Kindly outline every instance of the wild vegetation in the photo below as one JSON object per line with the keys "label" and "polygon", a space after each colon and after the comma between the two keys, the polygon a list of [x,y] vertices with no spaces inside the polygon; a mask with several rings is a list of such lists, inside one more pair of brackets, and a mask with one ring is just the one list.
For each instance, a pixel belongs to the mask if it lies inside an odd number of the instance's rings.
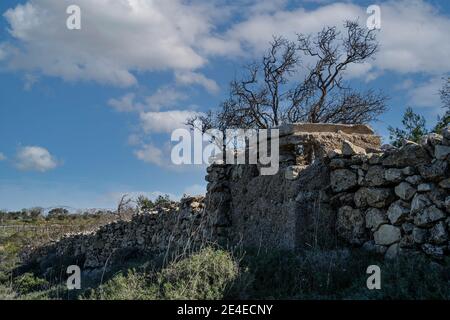
{"label": "wild vegetation", "polygon": [[[19,275],[15,271],[19,263],[19,254],[22,248],[32,242],[44,242],[59,236],[60,229],[53,228],[51,234],[43,234],[34,230],[0,230],[0,299],[102,299],[106,300],[151,299],[450,299],[450,263],[448,259],[437,263],[422,257],[403,257],[390,261],[385,261],[379,257],[358,249],[337,248],[333,250],[315,249],[299,251],[266,250],[247,248],[236,248],[229,250],[213,245],[204,248],[198,252],[179,256],[170,261],[151,255],[127,260],[105,272],[87,272],[82,274],[82,289],[69,291],[66,286],[66,276],[62,275],[58,280],[44,278],[32,270]],[[41,227],[53,225],[57,223],[70,225],[74,232],[107,222],[111,218],[109,214],[71,215],[62,219],[57,216],[33,219],[25,218],[21,221],[23,225]],[[382,290],[368,290],[366,284],[368,266],[373,264],[381,266]],[[148,201],[141,197],[140,205],[149,205]],[[7,220],[17,224],[17,220]]]}

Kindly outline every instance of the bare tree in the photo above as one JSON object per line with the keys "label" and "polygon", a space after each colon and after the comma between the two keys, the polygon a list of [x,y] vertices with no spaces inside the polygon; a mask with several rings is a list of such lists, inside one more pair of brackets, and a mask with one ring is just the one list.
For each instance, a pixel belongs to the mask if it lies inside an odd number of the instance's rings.
{"label": "bare tree", "polygon": [[117,209],[117,214],[120,220],[125,220],[131,217],[134,213],[134,209],[132,205],[133,199],[131,199],[127,194],[123,194],[118,204]]}
{"label": "bare tree", "polygon": [[[284,123],[305,122],[316,123],[320,122],[335,123],[364,123],[374,120],[386,110],[387,97],[371,90],[361,93],[346,87],[344,81],[345,72],[350,65],[363,63],[374,56],[379,48],[374,29],[370,30],[353,21],[347,21],[344,25],[345,32],[338,31],[336,27],[327,27],[313,37],[299,34],[296,42],[280,37],[274,37],[267,52],[259,63],[252,63],[244,68],[244,74],[241,79],[232,81],[230,85],[230,97],[221,104],[217,112],[210,112],[204,116],[192,118],[187,123],[193,126],[196,119],[202,121],[202,130],[213,128],[221,130],[229,128],[253,128],[260,129],[276,127]],[[296,81],[302,73],[303,60],[314,61],[306,69],[303,81]]]}
{"label": "bare tree", "polygon": [[441,90],[440,91],[441,98],[443,105],[443,107],[447,109],[447,112],[450,111],[450,77],[448,77],[445,81],[443,86]]}
{"label": "bare tree", "polygon": [[438,120],[436,125],[433,131],[437,133],[442,133],[442,130],[447,127],[450,123],[450,77],[446,78],[448,79],[444,79],[444,83],[442,88],[440,91],[440,95],[444,110],[445,110],[443,115],[438,117]]}

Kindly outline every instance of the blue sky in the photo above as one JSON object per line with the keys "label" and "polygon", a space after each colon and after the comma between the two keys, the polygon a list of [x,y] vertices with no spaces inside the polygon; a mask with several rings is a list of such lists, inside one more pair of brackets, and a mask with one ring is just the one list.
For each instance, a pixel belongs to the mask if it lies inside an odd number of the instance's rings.
{"label": "blue sky", "polygon": [[[328,25],[341,25],[345,18],[359,18],[365,24],[367,6],[376,2],[381,8],[380,50],[376,60],[350,70],[347,76],[351,85],[357,88],[381,90],[391,97],[388,112],[372,125],[381,136],[387,136],[387,125],[398,125],[405,107],[411,106],[432,124],[441,112],[437,91],[450,71],[450,1],[346,1],[338,2],[322,0],[292,1],[166,1],[126,0],[121,1],[55,0],[1,0],[0,5],[0,208],[15,209],[36,206],[68,205],[76,208],[99,207],[114,207],[121,193],[144,194],[152,197],[165,192],[177,197],[184,193],[195,194],[204,191],[204,166],[173,167],[170,162],[170,132],[181,125],[186,116],[216,107],[226,96],[229,81],[237,75],[242,64],[261,57],[272,35],[283,35],[291,39],[297,33],[313,33]],[[65,9],[72,4],[79,5],[82,13],[82,30],[70,30],[65,27],[67,16]]]}

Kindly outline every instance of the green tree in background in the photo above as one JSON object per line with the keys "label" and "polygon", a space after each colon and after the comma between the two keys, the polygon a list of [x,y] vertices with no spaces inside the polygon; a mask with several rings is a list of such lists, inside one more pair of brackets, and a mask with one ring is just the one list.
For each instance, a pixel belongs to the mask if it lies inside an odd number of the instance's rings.
{"label": "green tree in background", "polygon": [[390,127],[388,128],[390,135],[391,144],[397,147],[402,145],[403,140],[407,140],[415,142],[419,142],[422,136],[428,133],[426,126],[426,122],[424,117],[420,115],[415,113],[411,107],[408,107],[405,112],[402,119],[403,129]]}
{"label": "green tree in background", "polygon": [[442,101],[445,112],[443,116],[438,118],[438,121],[433,131],[437,133],[441,133],[442,129],[449,125],[450,123],[450,77],[448,77],[445,82],[440,92],[441,101]]}

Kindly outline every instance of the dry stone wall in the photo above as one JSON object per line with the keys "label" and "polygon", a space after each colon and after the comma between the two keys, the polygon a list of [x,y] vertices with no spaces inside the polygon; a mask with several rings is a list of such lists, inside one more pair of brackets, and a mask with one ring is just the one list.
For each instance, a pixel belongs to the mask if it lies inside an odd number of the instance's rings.
{"label": "dry stone wall", "polygon": [[117,221],[101,227],[97,231],[89,233],[69,234],[58,241],[46,246],[38,248],[27,254],[24,258],[29,264],[37,265],[44,273],[49,268],[55,267],[61,263],[74,263],[85,269],[92,269],[101,268],[134,257],[145,255],[175,255],[197,250],[211,241],[214,227],[209,218],[205,213],[203,197],[191,197],[183,199],[178,205],[160,208],[156,211],[143,213],[135,216],[129,221]]}
{"label": "dry stone wall", "polygon": [[[173,255],[194,251],[207,244],[216,243],[226,247],[242,246],[263,249],[273,248],[294,250],[304,248],[334,247],[340,243],[346,246],[357,246],[392,258],[399,254],[423,253],[437,259],[450,254],[450,128],[445,129],[443,135],[427,135],[421,144],[408,142],[400,149],[390,148],[382,152],[380,140],[365,126],[308,126],[309,132],[297,132],[298,126],[284,128],[280,148],[289,159],[281,158],[279,172],[272,176],[261,175],[259,165],[213,165],[208,168],[206,179],[208,183],[206,197],[190,197],[182,200],[179,204],[134,216],[131,221],[118,221],[102,227],[94,233],[70,235],[52,244],[36,249],[24,256],[26,261],[45,271],[66,258],[85,268],[96,269],[125,260],[134,255]],[[306,151],[309,143],[313,143],[314,160],[306,166],[303,159],[295,154],[297,143]]]}
{"label": "dry stone wall", "polygon": [[450,253],[450,243],[449,238],[450,222],[450,133],[448,127],[443,136],[433,134],[426,136],[420,144],[407,141],[401,149],[395,149],[382,153],[372,153],[366,154],[348,144],[346,154],[334,153],[328,164],[331,170],[330,180],[332,192],[331,203],[338,208],[336,229],[339,236],[348,243],[382,254],[389,258],[405,253],[413,253],[422,252],[434,258],[440,258]]}

